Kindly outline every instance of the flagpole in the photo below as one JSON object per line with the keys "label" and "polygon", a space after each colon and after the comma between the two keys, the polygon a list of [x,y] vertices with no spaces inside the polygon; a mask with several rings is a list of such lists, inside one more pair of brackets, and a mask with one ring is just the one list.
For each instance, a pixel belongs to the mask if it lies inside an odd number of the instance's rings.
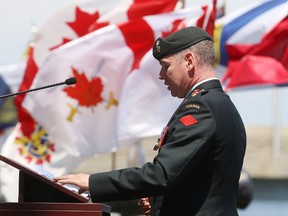
{"label": "flagpole", "polygon": [[111,168],[112,172],[114,170],[116,170],[116,157],[117,155],[116,151],[118,150],[113,150],[111,156],[112,157],[111,162]]}
{"label": "flagpole", "polygon": [[277,159],[280,157],[281,145],[281,135],[280,130],[281,132],[280,118],[280,114],[279,97],[279,90],[276,86],[275,88],[274,86],[272,94],[273,107],[272,112],[273,112],[272,117],[272,155],[273,159]]}
{"label": "flagpole", "polygon": [[182,8],[185,8],[185,2],[186,4],[185,0],[181,0],[182,4],[183,4]]}

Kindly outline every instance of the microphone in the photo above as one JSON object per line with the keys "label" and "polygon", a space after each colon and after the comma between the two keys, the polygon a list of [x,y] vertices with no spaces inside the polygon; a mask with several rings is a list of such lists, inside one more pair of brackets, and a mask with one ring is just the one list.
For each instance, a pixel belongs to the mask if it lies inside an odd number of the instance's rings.
{"label": "microphone", "polygon": [[76,84],[77,81],[76,78],[72,77],[73,78],[66,79],[65,82],[66,85],[71,85]]}
{"label": "microphone", "polygon": [[72,85],[76,83],[77,82],[76,78],[72,77],[67,79],[63,82],[53,84],[49,85],[36,88],[22,91],[14,93],[12,93],[0,96],[0,100],[1,99],[17,95],[26,93],[39,90],[43,89],[57,86],[62,85]]}

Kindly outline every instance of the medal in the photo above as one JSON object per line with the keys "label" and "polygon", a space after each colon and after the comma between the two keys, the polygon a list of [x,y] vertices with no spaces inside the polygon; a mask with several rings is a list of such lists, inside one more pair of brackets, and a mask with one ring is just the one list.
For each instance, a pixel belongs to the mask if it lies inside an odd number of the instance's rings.
{"label": "medal", "polygon": [[158,150],[161,148],[165,138],[168,131],[168,127],[167,127],[163,128],[163,129],[159,138],[158,138],[157,142],[154,147],[153,150],[157,151]]}

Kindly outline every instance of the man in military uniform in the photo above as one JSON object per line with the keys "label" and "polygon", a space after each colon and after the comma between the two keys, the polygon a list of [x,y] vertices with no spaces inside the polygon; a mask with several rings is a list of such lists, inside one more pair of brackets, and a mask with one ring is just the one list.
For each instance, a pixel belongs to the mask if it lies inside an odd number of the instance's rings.
{"label": "man in military uniform", "polygon": [[238,216],[236,202],[239,179],[246,147],[246,134],[241,118],[229,97],[223,91],[220,81],[216,78],[214,70],[215,56],[215,50],[212,38],[202,29],[195,27],[187,27],[176,32],[165,38],[158,38],[153,47],[153,55],[160,62],[161,68],[159,77],[175,97],[184,98],[182,103],[175,112],[164,129],[158,143],[154,148],[159,152],[152,162],[144,164],[141,168],[129,168],[90,175],[82,174],[73,174],[55,178],[56,181],[62,184],[73,184],[81,187],[80,191],[89,190],[93,202],[103,202],[117,200],[126,200],[140,198],[139,203],[147,215],[176,216]]}

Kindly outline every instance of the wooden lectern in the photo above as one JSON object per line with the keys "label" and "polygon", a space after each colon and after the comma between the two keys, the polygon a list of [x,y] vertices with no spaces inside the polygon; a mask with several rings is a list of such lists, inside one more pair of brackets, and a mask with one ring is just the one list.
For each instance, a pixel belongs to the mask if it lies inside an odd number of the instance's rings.
{"label": "wooden lectern", "polygon": [[19,186],[18,203],[0,203],[0,215],[3,216],[58,216],[110,216],[111,207],[100,203],[93,203],[89,202],[89,198],[81,195],[76,192],[74,192],[44,176],[40,175],[33,170],[20,164],[17,162],[4,156],[0,155],[0,160],[19,170]]}

